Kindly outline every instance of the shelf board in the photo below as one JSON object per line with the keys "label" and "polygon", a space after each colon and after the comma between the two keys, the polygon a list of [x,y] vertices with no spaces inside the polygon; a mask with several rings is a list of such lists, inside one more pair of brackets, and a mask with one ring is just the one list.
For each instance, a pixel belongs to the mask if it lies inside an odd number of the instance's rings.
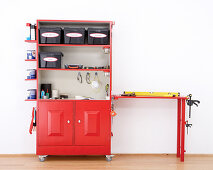
{"label": "shelf board", "polygon": [[67,71],[99,71],[110,72],[110,69],[63,69],[49,68],[40,68],[37,70],[55,70],[62,71],[60,70]]}
{"label": "shelf board", "polygon": [[37,43],[37,40],[25,40],[25,42],[30,43]]}
{"label": "shelf board", "polygon": [[95,45],[81,44],[39,44],[39,46],[62,46],[63,48],[63,46],[78,47],[97,47],[110,48],[110,45]]}
{"label": "shelf board", "polygon": [[25,101],[37,101],[37,99],[25,99]]}
{"label": "shelf board", "polygon": [[101,99],[89,99],[91,100],[83,99],[38,99],[39,103],[41,101],[48,101],[52,102],[59,101],[109,101],[111,100]]}
{"label": "shelf board", "polygon": [[25,61],[37,61],[37,59],[25,59]]}
{"label": "shelf board", "polygon": [[38,79],[25,79],[25,81],[31,81],[36,80]]}

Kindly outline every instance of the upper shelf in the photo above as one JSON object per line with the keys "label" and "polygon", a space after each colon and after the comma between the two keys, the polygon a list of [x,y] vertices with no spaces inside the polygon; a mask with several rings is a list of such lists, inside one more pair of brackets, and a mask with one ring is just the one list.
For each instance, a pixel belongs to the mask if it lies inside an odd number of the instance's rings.
{"label": "upper shelf", "polygon": [[81,44],[39,44],[39,46],[65,46],[80,47],[97,47],[110,48],[110,45],[95,45]]}
{"label": "upper shelf", "polygon": [[114,25],[114,22],[112,21],[98,21],[82,20],[37,20],[38,25],[41,26],[51,26],[49,25],[54,26],[83,26],[81,25],[88,26],[92,26],[109,27],[110,25]]}

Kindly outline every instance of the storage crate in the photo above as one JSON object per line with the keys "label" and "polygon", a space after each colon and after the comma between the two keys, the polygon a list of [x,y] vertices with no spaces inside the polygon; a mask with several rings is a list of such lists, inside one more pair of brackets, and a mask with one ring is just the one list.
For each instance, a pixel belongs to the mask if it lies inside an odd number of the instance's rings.
{"label": "storage crate", "polygon": [[60,52],[40,52],[39,55],[39,67],[42,68],[59,68],[60,70],[61,66],[61,57],[64,55]]}
{"label": "storage crate", "polygon": [[88,44],[101,45],[105,45],[109,44],[109,30],[106,28],[88,28]]}
{"label": "storage crate", "polygon": [[40,43],[43,44],[60,44],[61,42],[62,29],[58,27],[41,27],[39,30]]}
{"label": "storage crate", "polygon": [[67,44],[84,44],[85,42],[85,28],[73,28],[65,27],[64,30],[64,43]]}

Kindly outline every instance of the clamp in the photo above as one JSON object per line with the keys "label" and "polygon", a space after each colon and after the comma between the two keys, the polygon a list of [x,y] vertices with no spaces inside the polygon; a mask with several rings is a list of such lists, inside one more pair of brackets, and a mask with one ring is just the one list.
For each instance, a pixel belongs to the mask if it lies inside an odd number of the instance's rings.
{"label": "clamp", "polygon": [[191,106],[196,105],[198,108],[198,104],[200,104],[200,101],[198,100],[192,100],[192,94],[189,94],[189,98],[186,102],[189,107],[189,118],[191,118]]}

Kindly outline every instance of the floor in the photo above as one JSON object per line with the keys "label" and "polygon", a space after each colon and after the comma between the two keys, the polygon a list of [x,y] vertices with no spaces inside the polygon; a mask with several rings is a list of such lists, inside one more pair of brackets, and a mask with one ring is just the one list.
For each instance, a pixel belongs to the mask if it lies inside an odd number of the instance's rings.
{"label": "floor", "polygon": [[72,170],[92,170],[97,169],[102,170],[106,169],[113,170],[213,170],[213,155],[186,155],[184,163],[180,162],[175,155],[143,155],[139,154],[137,155],[116,155],[111,162],[107,162],[103,156],[49,156],[45,162],[39,162],[38,157],[34,155],[0,155],[0,170],[14,169],[15,170],[38,170],[42,169],[49,170],[49,169],[54,170],[67,169]]}

